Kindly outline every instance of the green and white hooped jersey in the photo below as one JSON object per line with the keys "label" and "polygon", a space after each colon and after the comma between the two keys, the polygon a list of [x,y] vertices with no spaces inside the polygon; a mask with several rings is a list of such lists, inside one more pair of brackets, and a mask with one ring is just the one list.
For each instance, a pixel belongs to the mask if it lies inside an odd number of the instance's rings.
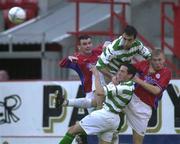
{"label": "green and white hooped jersey", "polygon": [[118,113],[122,111],[122,110],[130,101],[132,97],[134,89],[134,82],[132,81],[127,81],[129,82],[124,82],[117,85],[114,85],[112,82],[107,85],[103,87],[105,94],[106,97],[105,100],[103,107],[105,109],[114,113]]}
{"label": "green and white hooped jersey", "polygon": [[125,62],[127,63],[131,63],[131,60],[134,56],[138,54],[143,56],[143,57],[147,59],[151,57],[151,53],[150,52],[139,40],[135,40],[135,41],[132,45],[130,49],[128,50],[123,49],[120,45],[122,38],[122,36],[119,37],[119,38],[115,40],[105,48],[97,62],[96,67],[99,69],[101,69],[107,66],[107,67],[113,75],[114,74],[115,74],[119,68],[121,64]]}

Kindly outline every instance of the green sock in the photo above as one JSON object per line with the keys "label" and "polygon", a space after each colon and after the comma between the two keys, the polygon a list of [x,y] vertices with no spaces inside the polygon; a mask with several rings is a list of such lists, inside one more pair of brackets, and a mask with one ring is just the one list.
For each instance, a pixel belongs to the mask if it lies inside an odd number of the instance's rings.
{"label": "green sock", "polygon": [[75,136],[71,135],[73,134],[67,133],[66,133],[62,140],[58,143],[61,144],[71,144]]}

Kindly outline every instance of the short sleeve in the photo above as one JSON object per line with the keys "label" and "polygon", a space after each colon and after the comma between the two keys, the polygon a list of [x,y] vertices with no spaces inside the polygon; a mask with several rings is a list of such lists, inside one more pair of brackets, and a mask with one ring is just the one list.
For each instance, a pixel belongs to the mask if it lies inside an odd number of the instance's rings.
{"label": "short sleeve", "polygon": [[163,89],[161,90],[165,90],[166,89],[168,85],[170,80],[171,80],[172,75],[170,70],[167,68],[165,68],[161,74],[160,77],[160,79],[159,79],[157,84]]}
{"label": "short sleeve", "polygon": [[97,62],[96,66],[98,69],[102,69],[102,68],[106,67],[107,63],[108,65],[109,63],[111,60],[111,59],[115,57],[115,51],[118,47],[119,41],[119,39],[117,39],[115,40],[105,48],[104,49],[99,58]]}
{"label": "short sleeve", "polygon": [[103,86],[104,92],[105,92],[105,96],[116,96],[118,93],[117,86],[112,83],[108,83],[110,84]]}

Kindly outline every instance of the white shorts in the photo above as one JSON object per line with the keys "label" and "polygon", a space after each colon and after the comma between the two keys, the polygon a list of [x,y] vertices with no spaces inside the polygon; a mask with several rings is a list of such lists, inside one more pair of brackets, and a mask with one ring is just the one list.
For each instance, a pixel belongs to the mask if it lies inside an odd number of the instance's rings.
{"label": "white shorts", "polygon": [[152,108],[148,105],[143,102],[134,94],[132,97],[132,99],[129,104],[128,104],[124,110],[127,118],[128,125],[139,134],[139,135],[144,136],[148,125],[149,119],[151,118],[152,112]]}
{"label": "white shorts", "polygon": [[113,134],[116,129],[117,129],[120,122],[120,118],[119,115],[108,111],[104,109],[99,109],[101,110],[97,110],[91,113],[82,119],[79,123],[80,125],[86,133],[86,134],[90,135],[91,134],[97,134],[102,140],[107,142],[111,142],[113,138]]}

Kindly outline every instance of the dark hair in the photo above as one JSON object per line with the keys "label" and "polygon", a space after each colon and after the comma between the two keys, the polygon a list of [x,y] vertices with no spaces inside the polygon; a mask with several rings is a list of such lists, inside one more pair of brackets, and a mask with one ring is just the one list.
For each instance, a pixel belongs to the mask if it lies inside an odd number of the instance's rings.
{"label": "dark hair", "polygon": [[133,36],[135,39],[137,35],[137,31],[135,27],[129,25],[128,24],[124,30],[124,33],[128,35],[129,36]]}
{"label": "dark hair", "polygon": [[87,35],[82,35],[78,37],[78,41],[80,42],[80,40],[85,39],[91,38],[91,36]]}
{"label": "dark hair", "polygon": [[128,74],[132,74],[132,79],[134,77],[137,72],[137,70],[133,65],[128,63],[123,63],[125,64],[121,64],[127,67],[128,69]]}

